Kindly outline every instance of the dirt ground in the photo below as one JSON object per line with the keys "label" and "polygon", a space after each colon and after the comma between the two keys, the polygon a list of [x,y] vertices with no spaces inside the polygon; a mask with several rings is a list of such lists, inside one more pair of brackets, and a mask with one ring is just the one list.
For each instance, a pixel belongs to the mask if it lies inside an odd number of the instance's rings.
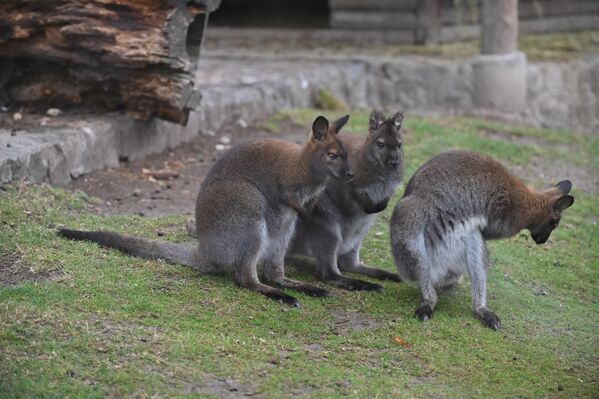
{"label": "dirt ground", "polygon": [[56,271],[44,272],[34,272],[30,266],[26,264],[18,254],[9,254],[4,256],[0,256],[0,286],[14,286],[19,285],[25,282],[34,282],[47,280],[57,278],[60,273]]}
{"label": "dirt ground", "polygon": [[[231,146],[257,138],[275,138],[302,143],[307,139],[308,127],[298,125],[288,119],[283,119],[276,122],[276,128],[267,128],[259,122],[254,125],[237,124],[226,126],[213,136],[199,135],[195,140],[163,153],[147,157],[146,159],[122,163],[120,167],[107,169],[90,173],[72,181],[68,187],[72,190],[79,190],[100,200],[92,210],[101,214],[114,214],[148,216],[170,215],[175,214],[192,215],[196,196],[202,182],[215,160]],[[557,163],[550,159],[536,158],[527,168],[511,166],[511,170],[518,176],[527,180],[544,180],[546,175],[556,176],[561,175],[567,176],[576,182],[578,188],[593,194],[599,192],[599,180],[591,169],[564,162]],[[545,147],[555,146],[539,139],[520,138],[499,132],[484,131],[484,134],[492,140],[521,141],[525,144],[532,140],[538,145]]]}
{"label": "dirt ground", "polygon": [[142,160],[123,162],[119,168],[111,168],[91,173],[72,181],[68,188],[72,190],[79,190],[100,200],[93,209],[98,213],[149,216],[180,214],[192,215],[194,207],[194,202],[202,182],[215,160],[227,149],[234,145],[257,138],[275,138],[302,143],[307,139],[308,128],[299,126],[289,120],[285,119],[278,122],[277,133],[259,125],[247,126],[238,124],[227,126],[213,136],[198,136],[194,141],[182,145],[170,151],[148,157]]}

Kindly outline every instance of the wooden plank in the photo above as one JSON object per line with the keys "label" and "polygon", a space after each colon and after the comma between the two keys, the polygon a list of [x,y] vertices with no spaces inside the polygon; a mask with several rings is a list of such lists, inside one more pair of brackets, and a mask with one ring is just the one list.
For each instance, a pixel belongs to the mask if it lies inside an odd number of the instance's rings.
{"label": "wooden plank", "polygon": [[421,0],[329,0],[329,8],[332,10],[360,10],[399,11],[416,11],[420,5]]}
{"label": "wooden plank", "polygon": [[358,29],[379,29],[384,30],[388,29],[395,30],[413,30],[417,28],[418,24],[415,13],[407,12],[356,11],[336,10],[331,12],[330,21],[331,27],[335,28]]}
{"label": "wooden plank", "polygon": [[563,17],[573,15],[577,15],[584,16],[590,14],[599,14],[599,1],[595,0],[544,0],[528,1],[520,0],[518,8],[519,19],[533,19],[553,17]]}

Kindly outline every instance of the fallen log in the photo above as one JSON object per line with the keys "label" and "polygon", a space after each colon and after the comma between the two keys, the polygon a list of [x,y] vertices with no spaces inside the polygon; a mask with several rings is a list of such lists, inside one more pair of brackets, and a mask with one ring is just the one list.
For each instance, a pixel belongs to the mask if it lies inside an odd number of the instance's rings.
{"label": "fallen log", "polygon": [[3,0],[0,4],[0,102],[4,105],[33,107],[42,111],[51,107],[102,110],[123,110],[137,118],[145,120],[156,117],[183,124],[187,121],[188,112],[198,106],[199,96],[194,85],[194,74],[199,56],[199,50],[209,13],[217,7],[220,0]]}

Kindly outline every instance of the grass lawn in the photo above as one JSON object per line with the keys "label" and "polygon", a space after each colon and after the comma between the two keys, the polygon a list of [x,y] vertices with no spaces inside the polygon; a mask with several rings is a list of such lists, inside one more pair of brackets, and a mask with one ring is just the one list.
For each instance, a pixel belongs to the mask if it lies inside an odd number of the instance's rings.
{"label": "grass lawn", "polygon": [[[467,148],[495,156],[538,187],[569,177],[573,179],[576,202],[546,245],[537,247],[526,233],[490,244],[492,268],[489,277],[489,305],[502,318],[503,330],[497,333],[482,326],[471,314],[468,280],[451,296],[441,298],[433,320],[423,324],[412,315],[419,302],[419,290],[412,285],[383,282],[385,290],[379,293],[334,291],[333,298],[317,299],[294,293],[304,305],[301,309],[288,308],[251,291],[238,288],[229,276],[201,276],[189,268],[133,258],[89,243],[69,241],[55,237],[55,226],[112,230],[154,238],[159,229],[166,240],[185,241],[184,217],[99,216],[85,211],[93,205],[93,198],[42,185],[10,185],[0,190],[0,264],[19,265],[38,280],[0,288],[0,398],[184,397],[240,397],[244,395],[272,398],[287,396],[384,398],[391,397],[476,398],[597,397],[599,372],[599,202],[597,194],[577,189],[576,179],[567,175],[551,176],[551,181],[541,182],[535,173],[559,164],[558,173],[585,168],[595,180],[599,172],[599,138],[570,132],[541,131],[470,119],[430,120],[407,117],[405,137],[406,179],[428,158],[448,148]],[[364,262],[388,270],[395,269],[389,247],[388,222],[393,206],[388,207],[378,219],[361,251]],[[366,132],[368,113],[355,111],[345,131]],[[316,110],[291,110],[283,115],[309,127]],[[291,275],[311,282],[315,279],[290,269]]]}

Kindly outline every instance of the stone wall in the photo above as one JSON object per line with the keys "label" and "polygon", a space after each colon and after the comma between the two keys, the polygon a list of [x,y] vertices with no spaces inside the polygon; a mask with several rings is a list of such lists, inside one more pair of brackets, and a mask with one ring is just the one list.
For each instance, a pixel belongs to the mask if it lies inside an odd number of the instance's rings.
{"label": "stone wall", "polygon": [[[121,115],[112,114],[89,117],[75,117],[65,121],[63,125],[26,128],[0,129],[0,183],[22,179],[38,182],[47,181],[54,184],[66,184],[70,179],[97,169],[118,165],[118,159],[139,159],[191,140],[199,134],[212,135],[225,125],[232,123],[247,124],[284,108],[313,106],[316,93],[323,88],[328,90],[354,108],[402,108],[407,114],[421,112],[443,114],[477,114],[472,105],[472,64],[470,60],[445,60],[410,57],[384,59],[363,57],[330,57],[299,55],[296,59],[246,55],[242,58],[207,56],[201,64],[197,79],[203,93],[202,108],[191,113],[187,126],[156,120],[145,122],[136,121]],[[567,63],[530,63],[527,72],[527,106],[520,112],[509,117],[533,126],[599,132],[599,54]]]}

